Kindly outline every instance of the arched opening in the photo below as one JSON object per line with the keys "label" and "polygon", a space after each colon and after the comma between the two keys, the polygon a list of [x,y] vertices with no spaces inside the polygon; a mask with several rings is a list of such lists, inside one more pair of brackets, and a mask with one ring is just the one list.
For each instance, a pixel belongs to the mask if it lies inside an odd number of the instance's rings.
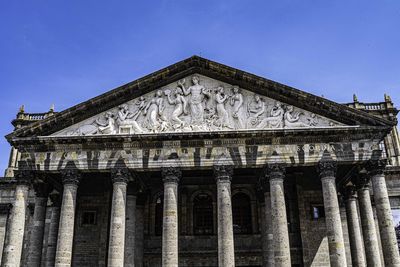
{"label": "arched opening", "polygon": [[194,227],[193,231],[195,235],[213,235],[213,205],[211,196],[207,194],[198,194],[193,201],[193,227]]}
{"label": "arched opening", "polygon": [[251,205],[250,198],[247,194],[242,193],[238,193],[234,195],[233,194],[232,201],[233,223],[233,230],[235,234],[249,234],[253,231],[252,230]]}
{"label": "arched opening", "polygon": [[163,215],[163,195],[161,195],[156,199],[155,208],[155,235],[160,236],[162,235]]}

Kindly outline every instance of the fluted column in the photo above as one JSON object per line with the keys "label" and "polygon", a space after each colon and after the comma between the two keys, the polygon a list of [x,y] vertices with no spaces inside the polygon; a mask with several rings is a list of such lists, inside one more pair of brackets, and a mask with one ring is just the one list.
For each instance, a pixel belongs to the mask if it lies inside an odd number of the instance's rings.
{"label": "fluted column", "polygon": [[344,241],[338,200],[335,180],[336,168],[336,162],[329,160],[321,160],[319,163],[319,169],[322,186],[324,204],[325,214],[325,220],[326,224],[328,241],[331,267],[340,267],[347,266],[346,259]]}
{"label": "fluted column", "polygon": [[16,173],[17,185],[15,191],[15,198],[11,212],[10,224],[7,230],[9,235],[6,244],[4,248],[3,257],[3,261],[2,266],[7,267],[16,267],[20,266],[21,257],[25,226],[25,219],[27,208],[29,187],[29,183],[32,178],[32,173],[28,171],[18,171]]}
{"label": "fluted column", "polygon": [[47,250],[46,254],[45,263],[44,265],[47,267],[53,267],[55,264],[55,259],[57,244],[57,238],[59,226],[60,212],[61,201],[60,196],[58,192],[55,191],[51,193],[50,192],[49,197],[52,203],[50,208],[51,210],[51,215],[49,229],[48,233]]}
{"label": "fluted column", "polygon": [[356,192],[354,186],[348,186],[345,191],[346,213],[347,220],[351,253],[352,265],[356,267],[362,267],[366,266],[365,256],[360,226],[360,220],[358,215],[357,200]]}
{"label": "fluted column", "polygon": [[55,267],[67,267],[71,266],[74,231],[75,216],[76,204],[76,198],[78,186],[81,176],[77,169],[64,169],[61,173],[62,176],[63,190],[62,202],[60,214],[59,229],[58,233],[56,254],[55,261]]}
{"label": "fluted column", "polygon": [[126,195],[127,185],[130,175],[129,170],[125,168],[116,168],[111,170],[111,177],[113,185],[112,205],[111,209],[110,232],[109,240],[108,259],[108,266],[113,267],[124,266],[125,237],[126,206]]}
{"label": "fluted column", "polygon": [[217,186],[217,217],[218,239],[218,266],[225,267],[230,267],[235,266],[234,246],[233,225],[232,211],[231,194],[231,182],[233,171],[233,166],[227,165],[214,165],[214,175],[216,180]]}
{"label": "fluted column", "polygon": [[381,241],[382,244],[385,266],[400,266],[400,259],[396,235],[393,223],[393,219],[386,184],[385,178],[384,171],[386,164],[386,160],[371,160],[368,165],[368,170],[371,178],[373,189],[375,204],[376,213],[377,215]]}
{"label": "fluted column", "polygon": [[274,259],[274,263],[276,267],[285,266],[291,266],[291,262],[290,247],[288,229],[284,189],[285,167],[281,165],[277,164],[267,165],[267,177],[269,178],[270,190],[271,212],[273,235]]}
{"label": "fluted column", "polygon": [[163,221],[162,244],[162,267],[178,267],[178,184],[181,177],[181,172],[179,168],[173,167],[166,167],[162,169],[162,174],[164,185],[164,198]]}
{"label": "fluted column", "polygon": [[374,215],[371,202],[369,186],[369,180],[367,176],[360,174],[357,184],[357,192],[360,214],[361,223],[363,235],[364,244],[366,259],[367,266],[371,266],[378,267],[382,266],[381,259],[379,251],[379,245],[376,226],[375,225]]}
{"label": "fluted column", "polygon": [[47,202],[48,198],[49,188],[48,184],[47,184],[42,181],[34,181],[35,196],[35,203],[33,219],[33,223],[32,230],[30,238],[28,262],[29,266],[34,267],[40,266],[41,262],[43,241]]}
{"label": "fluted column", "polygon": [[135,253],[136,229],[136,195],[130,194],[127,195],[126,212],[126,221],[125,244],[125,262],[124,267],[133,267],[135,266],[135,262],[136,252]]}

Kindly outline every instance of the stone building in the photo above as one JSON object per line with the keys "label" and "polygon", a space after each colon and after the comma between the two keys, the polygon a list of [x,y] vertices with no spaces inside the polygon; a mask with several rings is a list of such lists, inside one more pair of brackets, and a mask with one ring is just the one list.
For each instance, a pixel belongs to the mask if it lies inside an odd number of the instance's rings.
{"label": "stone building", "polygon": [[13,123],[15,130],[5,137],[13,147],[5,177],[0,180],[0,260],[3,266],[227,266],[400,266],[399,253],[392,214],[398,216],[400,205],[400,141],[397,129],[397,111],[388,95],[380,103],[360,103],[355,96],[352,103],[340,104],[255,75],[202,58],[194,56],[60,112],[26,113],[22,107]]}

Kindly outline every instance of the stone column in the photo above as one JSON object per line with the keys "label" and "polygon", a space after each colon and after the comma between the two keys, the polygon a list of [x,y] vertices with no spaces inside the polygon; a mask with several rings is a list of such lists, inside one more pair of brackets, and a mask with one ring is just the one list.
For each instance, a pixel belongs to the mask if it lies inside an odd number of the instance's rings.
{"label": "stone column", "polygon": [[265,235],[264,239],[266,243],[264,247],[263,257],[264,259],[264,266],[267,267],[273,267],[274,265],[274,253],[273,232],[272,222],[271,205],[271,201],[270,192],[265,191],[264,194],[264,200],[265,204],[264,209],[264,213],[263,215],[265,224],[264,228],[264,235]]}
{"label": "stone column", "polygon": [[269,179],[270,189],[271,214],[273,238],[274,258],[274,263],[276,267],[283,266],[291,266],[291,261],[290,248],[287,219],[286,208],[284,192],[284,186],[283,184],[285,176],[285,168],[281,165],[277,164],[267,165],[267,175]]}
{"label": "stone column", "polygon": [[136,230],[135,239],[136,237],[135,246],[135,267],[143,267],[143,261],[144,231],[144,206],[140,205],[141,206],[138,205],[136,209],[136,225],[135,232]]}
{"label": "stone column", "polygon": [[78,186],[81,176],[77,169],[64,169],[61,173],[62,177],[63,189],[62,203],[61,207],[59,225],[55,263],[55,267],[67,267],[71,266],[72,258],[72,254],[74,231],[75,218],[76,202],[76,198]]}
{"label": "stone column", "polygon": [[134,267],[135,265],[135,239],[136,233],[135,235],[136,221],[136,195],[127,194],[126,213],[126,230],[125,237],[126,241],[125,248],[125,263],[124,267]]}
{"label": "stone column", "polygon": [[113,185],[112,205],[111,209],[110,230],[109,242],[108,259],[108,267],[115,267],[124,266],[125,238],[126,205],[126,192],[130,174],[128,168],[116,168],[111,170],[111,177]]}
{"label": "stone column", "polygon": [[351,253],[352,265],[354,266],[361,267],[366,266],[363,243],[362,238],[360,226],[360,222],[358,214],[357,201],[355,187],[353,186],[348,186],[345,191],[346,213],[347,220]]}
{"label": "stone column", "polygon": [[368,165],[368,170],[371,178],[373,189],[375,204],[376,211],[377,215],[381,241],[383,250],[383,254],[385,263],[385,266],[400,266],[400,259],[396,235],[393,223],[393,219],[386,184],[384,172],[386,164],[386,160],[371,160]]}
{"label": "stone column", "polygon": [[366,258],[366,262],[368,266],[373,266],[378,267],[382,266],[381,259],[379,251],[379,245],[372,206],[370,196],[369,184],[369,180],[366,175],[362,175],[360,174],[357,185],[357,191],[361,223],[363,235],[364,245]]}
{"label": "stone column", "polygon": [[40,266],[41,262],[44,231],[46,213],[46,209],[48,197],[48,191],[49,185],[41,181],[35,181],[33,186],[34,186],[36,196],[35,199],[35,205],[34,210],[32,231],[31,232],[28,258],[28,262],[29,266],[36,267]]}
{"label": "stone column", "polygon": [[231,194],[231,182],[233,171],[233,167],[228,165],[214,165],[214,174],[217,184],[217,217],[218,239],[218,266],[225,267],[230,267],[235,266],[234,244],[233,225],[232,211]]}
{"label": "stone column", "polygon": [[15,191],[15,198],[11,212],[10,224],[8,230],[8,235],[7,242],[4,249],[3,256],[3,261],[2,266],[7,267],[16,267],[20,266],[25,226],[25,220],[27,208],[29,187],[29,183],[32,178],[32,173],[28,171],[19,171],[16,173],[17,185]]}
{"label": "stone column", "polygon": [[58,192],[55,191],[51,193],[50,192],[49,197],[52,203],[50,208],[51,210],[51,214],[49,230],[48,235],[47,249],[45,261],[44,266],[49,267],[53,267],[55,264],[55,259],[57,244],[57,236],[59,227],[60,211],[60,204],[61,206],[60,196]]}
{"label": "stone column", "polygon": [[180,169],[173,167],[164,167],[162,170],[162,174],[164,185],[163,220],[162,243],[162,267],[178,267],[178,185],[181,175]]}
{"label": "stone column", "polygon": [[324,159],[319,162],[319,169],[322,186],[325,214],[325,220],[326,224],[328,241],[331,267],[340,267],[347,266],[346,259],[344,242],[340,212],[338,200],[335,180],[336,168],[336,162],[329,160],[324,160]]}

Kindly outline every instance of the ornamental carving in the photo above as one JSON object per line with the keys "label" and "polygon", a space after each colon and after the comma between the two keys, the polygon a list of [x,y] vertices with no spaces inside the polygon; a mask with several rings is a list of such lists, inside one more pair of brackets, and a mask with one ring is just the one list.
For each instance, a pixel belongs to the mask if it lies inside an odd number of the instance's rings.
{"label": "ornamental carving", "polygon": [[30,185],[32,181],[33,181],[35,177],[34,173],[30,170],[26,170],[22,169],[20,170],[16,170],[15,173],[15,177],[17,181],[18,184],[21,184]]}
{"label": "ornamental carving", "polygon": [[385,168],[387,164],[387,159],[373,159],[369,160],[366,166],[366,168],[368,172],[371,176],[379,175],[383,175],[384,173]]}
{"label": "ornamental carving", "polygon": [[173,182],[178,183],[182,175],[181,170],[180,168],[171,166],[167,166],[169,167],[162,167],[161,171],[163,182]]}
{"label": "ornamental carving", "polygon": [[231,181],[233,173],[233,166],[231,165],[214,165],[213,168],[215,178],[217,181],[224,180]]}
{"label": "ornamental carving", "polygon": [[336,161],[332,160],[321,160],[318,164],[318,171],[321,179],[324,178],[329,177],[333,177],[334,179],[336,175],[337,165]]}
{"label": "ornamental carving", "polygon": [[193,75],[146,94],[63,130],[54,135],[76,135],[80,136],[91,135],[126,134],[141,134],[183,132],[221,131],[238,130],[261,130],[270,129],[324,127],[340,126],[340,123],[295,107],[251,92],[234,85],[227,84],[201,75]]}
{"label": "ornamental carving", "polygon": [[282,179],[282,181],[285,177],[286,167],[281,164],[268,164],[266,167],[266,177],[270,180],[278,179]]}
{"label": "ornamental carving", "polygon": [[65,185],[70,184],[74,185],[78,185],[80,181],[81,177],[81,173],[76,169],[70,169],[69,168],[61,170],[61,179],[63,184]]}
{"label": "ornamental carving", "polygon": [[114,168],[112,169],[111,170],[111,178],[113,183],[121,182],[122,183],[128,183],[131,179],[132,181],[132,176],[128,168]]}

